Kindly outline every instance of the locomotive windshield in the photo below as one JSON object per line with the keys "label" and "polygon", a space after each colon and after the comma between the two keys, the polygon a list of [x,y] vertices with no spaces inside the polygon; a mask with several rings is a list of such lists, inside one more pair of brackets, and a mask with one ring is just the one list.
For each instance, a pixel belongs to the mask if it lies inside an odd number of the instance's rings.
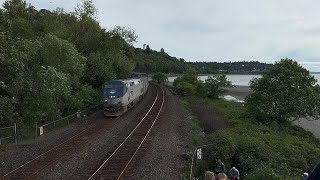
{"label": "locomotive windshield", "polygon": [[104,98],[118,98],[124,96],[125,92],[126,94],[127,88],[123,82],[119,81],[110,81],[112,82],[107,82],[104,87]]}

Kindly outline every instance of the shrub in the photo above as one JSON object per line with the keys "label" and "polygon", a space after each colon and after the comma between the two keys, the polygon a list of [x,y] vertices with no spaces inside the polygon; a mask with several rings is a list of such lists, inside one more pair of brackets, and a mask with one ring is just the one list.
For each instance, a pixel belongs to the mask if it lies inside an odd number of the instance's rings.
{"label": "shrub", "polygon": [[195,86],[187,82],[181,82],[176,85],[176,90],[179,95],[186,96],[194,95],[195,93]]}
{"label": "shrub", "polygon": [[163,84],[168,81],[168,79],[166,75],[162,73],[158,72],[156,73],[152,76],[152,80],[159,84]]}
{"label": "shrub", "polygon": [[246,178],[248,180],[261,180],[265,179],[270,180],[281,180],[286,179],[279,175],[278,175],[274,169],[268,166],[267,167],[261,166],[253,173],[247,175]]}
{"label": "shrub", "polygon": [[251,113],[257,116],[266,116],[269,120],[275,119],[284,121],[291,120],[295,120],[301,117],[311,116],[312,117],[317,117],[320,113],[320,90],[319,85],[316,85],[317,80],[312,76],[308,70],[304,68],[295,61],[288,59],[282,59],[269,69],[262,74],[262,78],[252,80],[250,84],[253,93],[246,98],[248,109]]}

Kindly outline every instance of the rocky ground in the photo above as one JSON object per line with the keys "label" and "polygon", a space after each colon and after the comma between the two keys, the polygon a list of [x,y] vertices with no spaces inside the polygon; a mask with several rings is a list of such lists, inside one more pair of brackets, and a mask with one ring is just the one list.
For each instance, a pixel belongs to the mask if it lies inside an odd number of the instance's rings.
{"label": "rocky ground", "polygon": [[145,152],[145,156],[141,159],[139,165],[136,167],[134,175],[130,178],[135,179],[157,180],[183,179],[183,175],[182,173],[186,167],[188,161],[193,150],[191,136],[192,131],[191,118],[191,114],[180,105],[178,98],[173,95],[168,89],[165,89],[165,95],[166,99],[163,111],[152,133],[152,139],[148,148]]}

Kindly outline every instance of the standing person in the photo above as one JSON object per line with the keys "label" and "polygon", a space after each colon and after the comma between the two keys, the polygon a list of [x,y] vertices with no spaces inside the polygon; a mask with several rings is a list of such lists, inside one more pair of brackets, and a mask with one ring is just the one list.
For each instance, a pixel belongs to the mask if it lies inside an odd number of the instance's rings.
{"label": "standing person", "polygon": [[79,109],[76,113],[76,115],[77,119],[81,119],[81,111]]}
{"label": "standing person", "polygon": [[308,178],[308,173],[303,173],[303,180],[307,180]]}
{"label": "standing person", "polygon": [[230,176],[231,176],[231,180],[239,180],[240,178],[240,174],[238,170],[234,167],[232,167],[229,172]]}
{"label": "standing person", "polygon": [[205,174],[205,180],[216,180],[215,174],[214,173],[210,171],[206,171]]}
{"label": "standing person", "polygon": [[218,159],[216,163],[215,168],[214,170],[216,174],[223,173],[224,173],[225,167],[224,163],[222,163],[221,159]]}

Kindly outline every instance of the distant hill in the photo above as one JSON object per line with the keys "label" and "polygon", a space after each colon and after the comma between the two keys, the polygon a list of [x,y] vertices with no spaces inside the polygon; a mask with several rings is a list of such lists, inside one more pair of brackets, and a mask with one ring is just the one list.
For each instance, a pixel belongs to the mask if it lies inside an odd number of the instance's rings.
{"label": "distant hill", "polygon": [[271,66],[271,64],[261,63],[257,61],[252,61],[230,62],[186,62],[183,58],[179,58],[173,57],[166,53],[163,48],[159,52],[151,49],[147,44],[143,49],[139,48],[135,48],[135,72],[142,72],[151,73],[160,72],[169,74],[180,74],[184,72],[187,68],[193,68],[197,70],[201,74],[222,74],[220,73],[227,74],[259,74]]}
{"label": "distant hill", "polygon": [[263,63],[256,61],[241,61],[237,62],[190,62],[191,65],[196,68],[197,71],[204,74],[215,74],[219,73],[228,74],[259,74],[261,73],[268,68],[272,66],[272,64]]}
{"label": "distant hill", "polygon": [[175,57],[173,57],[169,55],[162,49],[163,50],[159,52],[151,49],[150,49],[148,45],[146,49],[136,48],[135,51],[135,61],[136,65],[134,71],[139,72],[153,73],[160,72],[168,74],[180,74],[184,72],[187,69],[191,67],[191,65],[187,63],[181,58],[179,59]]}

